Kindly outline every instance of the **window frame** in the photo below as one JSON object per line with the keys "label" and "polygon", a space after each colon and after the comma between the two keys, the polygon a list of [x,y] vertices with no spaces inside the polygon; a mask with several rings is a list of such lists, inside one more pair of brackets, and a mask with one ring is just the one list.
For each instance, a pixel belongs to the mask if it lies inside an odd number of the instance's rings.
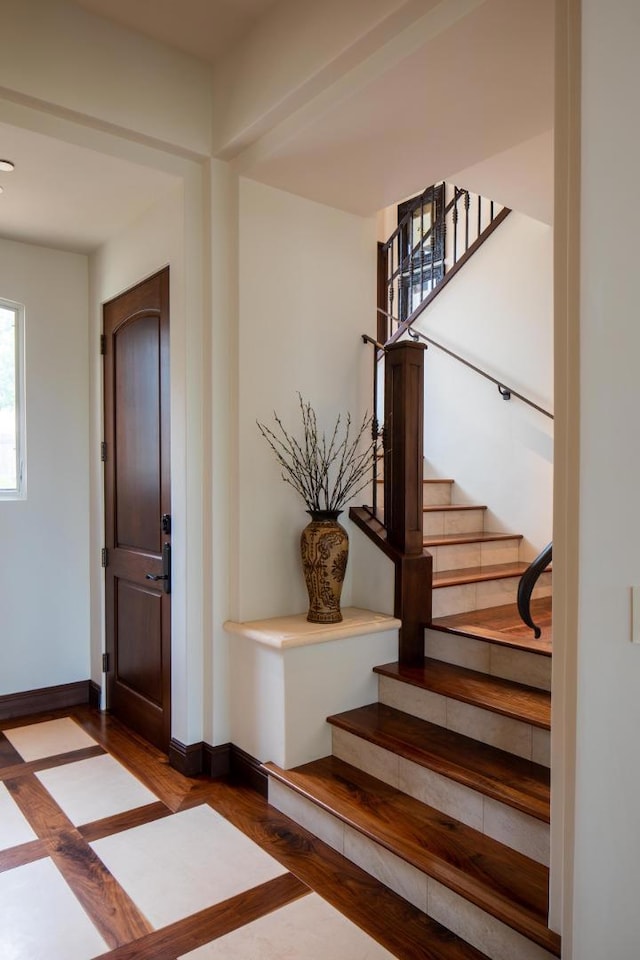
{"label": "window frame", "polygon": [[16,472],[16,486],[12,488],[0,488],[0,501],[26,499],[27,494],[26,471],[26,413],[25,390],[25,308],[23,304],[4,298],[0,298],[0,308],[10,311],[14,314],[15,321],[14,352],[15,400]]}

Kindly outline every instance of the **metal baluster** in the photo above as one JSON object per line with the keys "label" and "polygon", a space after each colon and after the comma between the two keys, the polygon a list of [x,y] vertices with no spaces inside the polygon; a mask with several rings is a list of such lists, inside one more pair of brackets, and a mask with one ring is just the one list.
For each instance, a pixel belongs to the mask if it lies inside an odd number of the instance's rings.
{"label": "metal baluster", "polygon": [[464,207],[465,205],[465,253],[468,249],[469,245],[469,219],[470,197],[469,191],[466,191],[465,194]]}
{"label": "metal baluster", "polygon": [[457,239],[458,217],[458,199],[459,195],[457,187],[454,187],[453,223],[454,230],[453,237],[453,266],[455,266],[457,259]]}
{"label": "metal baluster", "polygon": [[424,299],[424,258],[425,254],[424,243],[424,200],[421,205],[421,215],[420,238],[420,300]]}
{"label": "metal baluster", "polygon": [[494,218],[494,202],[492,199],[490,202],[490,222],[493,222]]}
{"label": "metal baluster", "polygon": [[479,194],[477,201],[478,207],[478,218],[477,237],[480,237],[482,231],[481,222],[481,210],[482,198]]}

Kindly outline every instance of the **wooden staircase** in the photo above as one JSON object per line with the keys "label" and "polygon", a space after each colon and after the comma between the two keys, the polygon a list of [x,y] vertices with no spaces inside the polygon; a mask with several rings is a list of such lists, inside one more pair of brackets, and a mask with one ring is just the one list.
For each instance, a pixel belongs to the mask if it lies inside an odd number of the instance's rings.
{"label": "wooden staircase", "polygon": [[526,566],[519,558],[521,536],[484,530],[486,507],[452,503],[453,480],[428,480],[423,483],[424,545],[433,556],[433,621],[425,633],[424,663],[408,667],[395,662],[377,666],[379,702],[327,718],[332,727],[332,755],[288,771],[267,763],[270,802],[462,939],[491,960],[546,960],[560,955],[560,938],[547,927],[550,797],[549,765],[551,630],[550,572],[541,582],[532,610],[544,633],[538,642],[518,618],[515,602],[518,578]]}

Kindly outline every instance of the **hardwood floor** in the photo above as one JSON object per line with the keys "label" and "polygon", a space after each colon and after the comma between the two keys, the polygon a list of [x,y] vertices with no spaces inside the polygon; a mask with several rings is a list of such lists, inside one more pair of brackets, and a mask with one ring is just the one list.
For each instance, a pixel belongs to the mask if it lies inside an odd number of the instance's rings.
{"label": "hardwood floor", "polygon": [[[21,888],[19,878],[50,863],[56,886],[50,896],[69,900],[83,934],[62,933],[53,920],[46,948],[32,946],[43,933],[47,896],[20,905],[29,922],[14,919],[0,930],[0,944],[17,960],[64,957],[68,960],[175,960],[195,950],[201,957],[224,956],[209,945],[304,900],[310,910],[317,908],[316,895],[338,931],[334,938],[326,924],[302,932],[299,958],[315,960],[316,956],[441,960],[480,960],[484,957],[272,807],[253,790],[221,781],[185,777],[169,767],[166,757],[111,718],[84,706],[66,711],[0,722],[0,798],[9,812],[5,823],[16,822],[15,845],[5,834],[0,856],[0,883],[16,898]],[[189,849],[168,868],[152,866],[156,849],[148,834],[170,839],[186,820],[218,824],[229,837],[234,858],[250,857],[261,869],[244,877],[239,891],[227,886],[232,869],[224,869],[208,851],[205,836],[199,864],[197,846]],[[150,919],[129,873],[118,865],[130,845],[134,872],[145,863],[144,888],[161,880],[173,920],[167,922]],[[95,764],[111,764],[120,785],[100,808],[113,811],[87,823],[76,798],[77,791],[110,790],[108,778],[97,784],[86,772]],[[206,877],[219,871],[222,894],[195,908],[178,903],[190,881],[201,892],[197,869]],[[38,743],[39,731],[63,736],[78,730],[95,741],[55,752],[55,741],[45,757]],[[243,952],[248,959],[279,957],[277,931],[269,952]],[[302,944],[306,936],[329,937],[318,954]],[[357,939],[358,947],[339,949],[341,936]],[[185,862],[192,874],[181,880]]]}

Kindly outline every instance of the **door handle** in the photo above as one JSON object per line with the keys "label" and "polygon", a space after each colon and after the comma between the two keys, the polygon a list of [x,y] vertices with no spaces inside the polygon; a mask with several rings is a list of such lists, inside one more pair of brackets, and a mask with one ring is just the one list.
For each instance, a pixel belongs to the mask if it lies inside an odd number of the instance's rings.
{"label": "door handle", "polygon": [[163,581],[164,594],[171,594],[171,547],[169,543],[165,542],[162,549],[163,573],[157,575],[149,573],[145,573],[145,579],[151,581]]}

